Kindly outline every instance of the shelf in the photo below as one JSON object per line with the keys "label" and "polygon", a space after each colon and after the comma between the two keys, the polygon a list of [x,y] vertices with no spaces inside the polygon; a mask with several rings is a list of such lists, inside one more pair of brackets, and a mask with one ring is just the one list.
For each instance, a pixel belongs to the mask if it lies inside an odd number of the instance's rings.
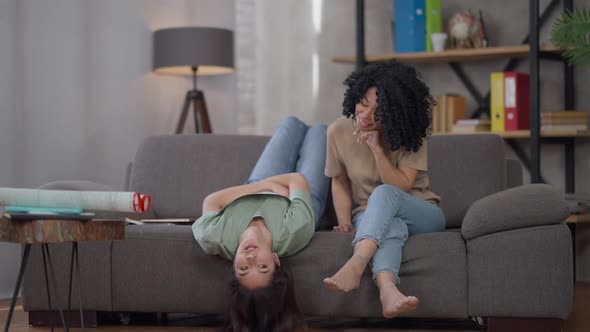
{"label": "shelf", "polygon": [[[396,53],[377,55],[367,55],[364,59],[368,62],[381,62],[393,59],[403,62],[410,63],[430,63],[453,62],[478,61],[509,58],[527,58],[530,51],[529,45],[519,45],[517,46],[493,47],[486,48],[464,49],[455,49],[437,52],[401,53]],[[351,56],[349,57],[337,57],[333,58],[333,62],[342,63],[356,63],[356,57]],[[539,50],[542,52],[559,54],[560,52],[557,47],[550,45],[542,45]]]}
{"label": "shelf", "polygon": [[566,219],[566,223],[586,223],[590,222],[590,214],[574,214],[576,215],[571,215]]}
{"label": "shelf", "polygon": [[[456,133],[452,132],[448,133],[437,133],[433,134],[434,136],[441,135],[458,135],[481,134],[494,134],[506,139],[525,139],[530,138],[530,130],[519,130],[517,131],[493,132],[486,132],[464,133]],[[567,138],[586,137],[590,137],[590,129],[585,131],[580,131],[576,132],[566,131],[561,132],[559,131],[549,131],[551,132],[543,131],[541,133],[541,137],[546,138]]]}

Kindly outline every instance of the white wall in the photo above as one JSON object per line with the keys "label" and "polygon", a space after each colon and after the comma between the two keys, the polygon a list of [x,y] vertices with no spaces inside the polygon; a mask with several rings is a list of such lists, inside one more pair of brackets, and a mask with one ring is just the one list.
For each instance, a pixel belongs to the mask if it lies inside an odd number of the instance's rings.
{"label": "white wall", "polygon": [[16,88],[24,92],[23,99],[18,101],[17,108],[24,115],[22,136],[24,187],[35,187],[49,181],[80,177],[81,173],[82,154],[86,140],[84,136],[85,73],[84,49],[85,29],[83,25],[83,3],[75,0],[59,0],[55,1],[17,1],[17,8],[19,19],[16,23],[19,47],[16,55],[22,59],[21,65],[16,68],[16,75],[23,77],[22,85]]}
{"label": "white wall", "polygon": [[[23,81],[18,89],[26,93],[17,103],[24,116],[22,138],[24,187],[35,187],[50,181],[66,179],[88,179],[122,189],[126,164],[131,160],[141,139],[151,135],[173,133],[186,92],[191,86],[190,77],[158,76],[151,72],[152,31],[159,28],[179,26],[213,26],[233,29],[233,1],[139,0],[119,1],[115,0],[87,1],[69,0],[43,1],[24,0],[15,2],[20,19],[14,25],[19,36],[17,52],[22,62],[18,69]],[[214,131],[218,133],[235,132],[235,75],[230,75],[199,78],[198,85],[205,92]],[[189,119],[185,133],[194,131]]]}
{"label": "white wall", "polygon": [[[152,31],[161,28],[179,26],[210,26],[234,29],[234,0],[44,0],[0,0],[0,157],[0,186],[36,187],[51,181],[69,179],[86,179],[123,189],[126,164],[132,160],[140,141],[149,135],[173,134],[186,91],[193,85],[189,77],[159,76],[151,73]],[[236,132],[236,80],[234,74],[223,76],[199,78],[199,88],[205,92],[213,129],[217,133]],[[14,286],[20,253],[19,246],[0,244],[0,298],[8,297]],[[185,133],[193,132],[190,118]]]}
{"label": "white wall", "polygon": [[[13,87],[15,76],[13,71],[14,59],[14,28],[15,0],[0,0],[0,50],[0,105],[0,184],[7,186],[17,186],[21,180],[17,165],[20,159],[20,152],[17,147],[19,130],[17,126],[17,111],[14,106],[15,100]],[[0,298],[9,298],[12,294],[17,275],[17,271],[20,255],[20,248],[17,244],[0,243],[0,289]]]}
{"label": "white wall", "polygon": [[14,14],[14,0],[0,0],[0,44],[2,48],[0,59],[0,165],[0,183],[7,185],[14,185],[19,182],[15,169],[16,168],[15,155],[17,152],[15,144],[18,131],[15,127],[17,114],[14,105],[15,99],[13,95],[14,91],[13,87],[15,74],[13,72],[14,36],[13,30]]}
{"label": "white wall", "polygon": [[148,81],[151,69],[151,33],[144,15],[141,2],[107,0],[105,1],[82,1],[84,7],[81,15],[84,19],[84,39],[82,59],[84,64],[81,70],[84,76],[82,92],[84,99],[82,108],[83,124],[81,135],[85,141],[83,151],[79,154],[82,158],[81,178],[108,184],[122,189],[125,165],[131,160],[141,139],[157,131],[163,134],[169,132],[165,126],[158,127],[154,117],[158,112],[157,105],[151,103]]}

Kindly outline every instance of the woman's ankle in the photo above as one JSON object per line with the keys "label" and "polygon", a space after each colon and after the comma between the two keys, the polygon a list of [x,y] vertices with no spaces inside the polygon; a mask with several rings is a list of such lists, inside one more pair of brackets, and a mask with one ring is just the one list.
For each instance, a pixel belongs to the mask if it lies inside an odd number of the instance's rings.
{"label": "woman's ankle", "polygon": [[380,288],[384,286],[390,287],[392,286],[396,288],[397,290],[397,277],[391,272],[387,271],[383,271],[383,272],[378,273],[376,277],[375,276],[375,281],[378,287]]}

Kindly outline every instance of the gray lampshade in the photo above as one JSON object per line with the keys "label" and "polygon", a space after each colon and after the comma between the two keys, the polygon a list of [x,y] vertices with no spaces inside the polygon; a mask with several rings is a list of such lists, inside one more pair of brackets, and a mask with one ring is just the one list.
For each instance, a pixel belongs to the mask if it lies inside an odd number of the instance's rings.
{"label": "gray lampshade", "polygon": [[197,75],[215,75],[233,72],[234,60],[233,31],[219,28],[197,27],[182,27],[180,28],[171,28],[154,31],[153,50],[153,70],[157,73],[180,75],[192,75],[191,67],[198,67]]}

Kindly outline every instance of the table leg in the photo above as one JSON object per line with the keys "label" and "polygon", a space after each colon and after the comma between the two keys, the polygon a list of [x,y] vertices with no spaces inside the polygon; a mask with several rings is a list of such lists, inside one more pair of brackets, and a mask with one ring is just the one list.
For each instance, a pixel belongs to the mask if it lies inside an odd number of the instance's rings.
{"label": "table leg", "polygon": [[[56,300],[62,322],[63,327],[65,332],[69,330],[69,329],[65,320],[64,314],[60,304],[59,297],[55,280],[55,275],[54,273],[48,246],[47,244],[42,244],[43,251],[46,253],[47,260],[47,264],[45,262],[45,255],[43,256],[44,260],[44,264],[46,283],[48,298],[49,309],[51,312],[51,305],[50,298],[49,285],[46,265],[50,265],[49,266],[49,272],[50,272],[52,288],[56,295]],[[52,328],[53,331],[53,325]]]}
{"label": "table leg", "polygon": [[[45,246],[41,244],[43,263],[44,272],[46,291],[48,303],[48,311],[50,312],[52,311],[51,298],[49,284],[49,280],[47,270],[47,261],[46,257]],[[54,331],[54,330],[53,322],[50,327],[52,332]]]}
{"label": "table leg", "polygon": [[[79,303],[80,319],[81,325],[81,329],[83,332],[85,327],[84,325],[83,308],[82,299],[81,276],[79,264],[79,258],[78,243],[74,241],[73,246],[73,255],[75,255],[76,273],[77,273],[78,283],[77,281],[78,287]],[[72,274],[70,271],[70,295],[71,293],[71,284]]]}
{"label": "table leg", "polygon": [[568,223],[572,237],[573,267],[573,281],[575,285],[575,283],[577,279],[577,272],[576,251],[576,223]]}
{"label": "table leg", "polygon": [[7,319],[4,330],[6,332],[8,332],[10,326],[11,320],[16,302],[16,299],[20,290],[20,288],[27,262],[31,246],[31,244],[25,244],[23,255],[21,261],[21,265],[19,271],[15,288],[11,301]]}
{"label": "table leg", "polygon": [[68,299],[67,306],[67,310],[70,311],[71,309],[71,302],[72,284],[72,280],[74,263],[75,245],[76,242],[73,242],[72,245],[71,257],[70,262],[69,284]]}

